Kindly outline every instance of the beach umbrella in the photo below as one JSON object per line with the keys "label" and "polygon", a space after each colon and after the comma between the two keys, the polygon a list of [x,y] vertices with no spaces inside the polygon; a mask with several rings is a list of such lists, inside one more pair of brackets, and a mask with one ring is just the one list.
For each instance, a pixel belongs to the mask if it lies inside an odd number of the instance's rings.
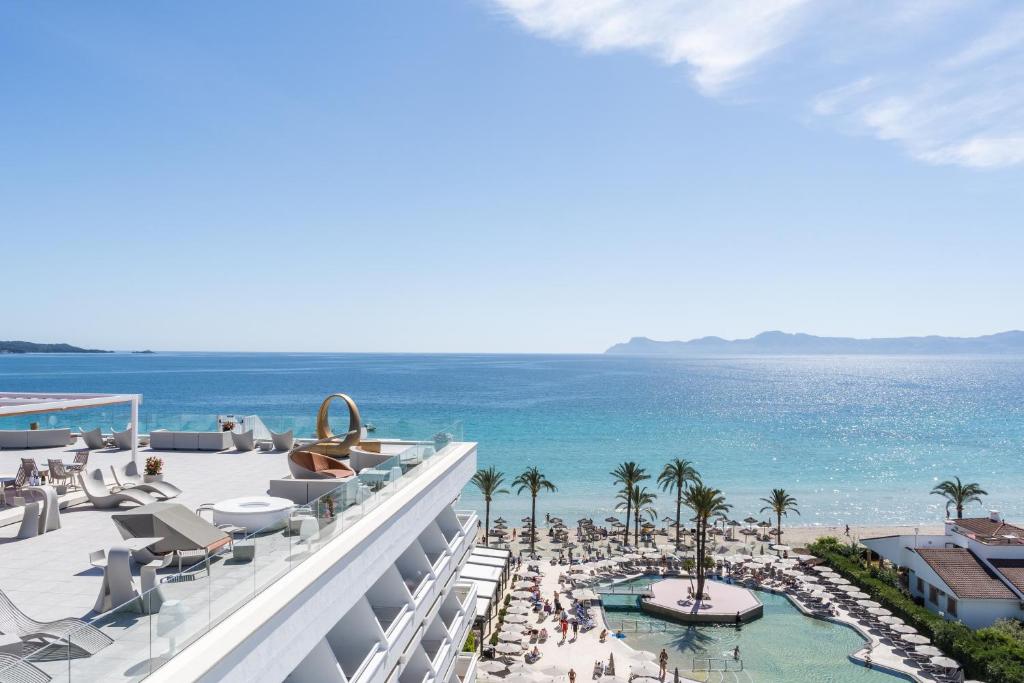
{"label": "beach umbrella", "polygon": [[733,527],[740,526],[742,526],[740,522],[736,520],[729,520],[726,524]]}
{"label": "beach umbrella", "polygon": [[937,647],[930,645],[920,645],[914,647],[914,651],[925,656],[933,657],[944,656],[944,653]]}
{"label": "beach umbrella", "polygon": [[528,516],[527,516],[523,518],[522,517],[521,522],[525,523],[529,523],[532,519],[532,517]]}
{"label": "beach umbrella", "polygon": [[533,593],[528,591],[522,590],[512,591],[512,597],[519,599],[529,599],[533,597]]}
{"label": "beach umbrella", "polygon": [[893,616],[883,616],[879,618],[879,622],[891,626],[904,623],[900,618]]}
{"label": "beach umbrella", "polygon": [[510,667],[500,659],[480,659],[476,664],[476,669],[487,674],[496,674],[506,670]]}
{"label": "beach umbrella", "polygon": [[829,577],[828,580],[831,583],[838,586],[846,585],[850,585],[850,580],[840,577]]}
{"label": "beach umbrella", "polygon": [[871,615],[882,617],[887,617],[892,615],[891,611],[885,608],[879,607],[874,608],[869,608],[868,611]]}
{"label": "beach umbrella", "polygon": [[521,601],[513,601],[506,610],[508,614],[529,614],[533,610]]}
{"label": "beach umbrella", "polygon": [[579,601],[591,601],[599,599],[597,595],[593,590],[587,589],[577,589],[572,592],[572,596]]}
{"label": "beach umbrella", "polygon": [[620,521],[616,518],[617,517],[612,516],[605,519],[605,522],[610,523],[615,523]]}
{"label": "beach umbrella", "polygon": [[496,673],[504,671],[508,669],[508,666],[502,661],[498,659],[492,659],[490,660],[479,660],[477,664],[477,669],[489,673]]}
{"label": "beach umbrella", "polygon": [[507,614],[504,620],[505,622],[514,624],[519,623],[527,623],[527,616],[522,614]]}
{"label": "beach umbrella", "polygon": [[522,571],[516,572],[516,575],[525,578],[537,578],[541,575],[537,572],[529,570],[524,570]]}
{"label": "beach umbrella", "polygon": [[800,562],[808,562],[812,560],[816,559],[814,555],[801,554],[797,554],[796,559]]}
{"label": "beach umbrella", "polygon": [[752,529],[748,528],[745,528],[740,531],[741,534],[748,535],[755,534],[757,532]]}
{"label": "beach umbrella", "polygon": [[820,572],[829,572],[833,570],[827,565],[817,565],[812,568],[813,571]]}
{"label": "beach umbrella", "polygon": [[751,525],[757,523],[758,521],[757,519],[751,516],[749,516],[743,520],[746,524]]}
{"label": "beach umbrella", "polygon": [[958,662],[946,656],[937,656],[929,658],[930,663],[937,667],[949,669],[956,669],[960,667]]}
{"label": "beach umbrella", "polygon": [[550,521],[553,522],[559,523],[563,521],[562,518],[553,516],[553,517],[550,518]]}
{"label": "beach umbrella", "polygon": [[522,650],[522,646],[520,643],[502,642],[495,647],[497,651],[504,654],[519,654]]}
{"label": "beach umbrella", "polygon": [[505,523],[508,521],[503,518],[503,517],[499,517],[493,521],[495,521],[497,523]]}
{"label": "beach umbrella", "polygon": [[510,642],[521,643],[524,634],[502,630],[499,634],[499,640],[505,642]]}
{"label": "beach umbrella", "polygon": [[[852,585],[844,585],[838,587],[838,591],[839,590],[848,594],[852,597],[854,593],[861,594],[860,588],[856,586]],[[866,598],[855,598],[858,599],[868,599]]]}
{"label": "beach umbrella", "polygon": [[763,528],[767,528],[772,526],[770,522],[764,521],[762,521],[757,524],[758,527]]}
{"label": "beach umbrella", "polygon": [[531,590],[535,587],[532,581],[519,581],[514,584],[514,588],[518,590]]}
{"label": "beach umbrella", "polygon": [[[772,546],[771,545],[771,549],[777,552],[787,552],[792,549],[789,545],[776,544]],[[795,558],[794,561],[795,564]]]}
{"label": "beach umbrella", "polygon": [[857,600],[870,600],[870,595],[862,591],[854,592],[849,593],[849,598]]}
{"label": "beach umbrella", "polygon": [[858,600],[857,603],[860,606],[866,608],[872,608],[881,607],[880,603],[869,599],[864,599],[862,600]]}

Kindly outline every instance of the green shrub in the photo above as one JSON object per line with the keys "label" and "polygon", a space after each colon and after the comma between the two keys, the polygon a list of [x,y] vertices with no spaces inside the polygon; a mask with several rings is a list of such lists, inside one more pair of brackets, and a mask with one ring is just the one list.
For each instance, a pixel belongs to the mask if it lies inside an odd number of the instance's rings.
{"label": "green shrub", "polygon": [[931,638],[935,645],[960,662],[969,677],[993,683],[1019,683],[1024,680],[1024,628],[1020,623],[1008,620],[997,622],[994,626],[973,631],[962,623],[948,621],[914,602],[910,596],[899,588],[898,577],[890,570],[868,569],[861,564],[859,551],[833,537],[825,537],[810,546],[811,552],[822,559],[838,573],[848,579],[909,624]]}
{"label": "green shrub", "polygon": [[477,647],[476,642],[476,631],[470,630],[468,634],[465,642],[462,648],[462,652],[472,653],[476,651]]}

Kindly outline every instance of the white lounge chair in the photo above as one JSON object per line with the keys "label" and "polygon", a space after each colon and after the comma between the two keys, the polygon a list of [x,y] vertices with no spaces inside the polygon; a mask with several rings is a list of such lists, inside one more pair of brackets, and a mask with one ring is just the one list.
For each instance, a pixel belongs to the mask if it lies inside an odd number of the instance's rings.
{"label": "white lounge chair", "polygon": [[164,500],[176,497],[182,493],[179,488],[168,482],[145,482],[143,478],[139,473],[135,461],[129,461],[126,465],[116,466],[112,465],[110,469],[117,485],[121,490],[130,489],[153,494],[158,498]]}
{"label": "white lounge chair", "polygon": [[289,451],[293,446],[295,442],[292,429],[281,433],[276,433],[271,430],[271,435],[274,449],[280,451]]}
{"label": "white lounge chair", "polygon": [[97,508],[104,509],[116,507],[125,502],[133,502],[139,505],[145,505],[157,502],[156,498],[141,490],[126,489],[115,492],[110,492],[104,480],[102,472],[99,468],[78,475],[80,484],[88,499]]}
{"label": "white lounge chair", "polygon": [[133,447],[132,438],[132,433],[131,426],[123,431],[111,430],[114,442],[117,449],[122,450],[129,450]]}
{"label": "white lounge chair", "polygon": [[251,451],[255,449],[254,431],[251,429],[243,433],[231,432],[231,440],[236,450],[241,451]]}
{"label": "white lounge chair", "polygon": [[111,638],[90,624],[76,618],[67,618],[49,622],[36,621],[25,615],[0,589],[0,621],[3,625],[4,631],[19,638],[22,642],[43,646],[59,642],[62,648],[66,645],[70,651],[88,656],[96,653],[113,642]]}

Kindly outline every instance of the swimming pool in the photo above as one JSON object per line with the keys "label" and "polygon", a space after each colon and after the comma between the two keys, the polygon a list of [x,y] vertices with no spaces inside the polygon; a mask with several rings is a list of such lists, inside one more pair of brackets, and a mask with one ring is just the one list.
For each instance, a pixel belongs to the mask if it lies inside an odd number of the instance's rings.
{"label": "swimming pool", "polygon": [[[708,680],[801,683],[893,683],[901,679],[876,670],[870,670],[849,661],[847,656],[864,646],[864,639],[848,627],[804,616],[784,596],[758,591],[757,595],[764,605],[763,617],[737,629],[731,626],[689,626],[668,621],[629,607],[622,596],[614,596],[616,605],[607,611],[605,617],[612,631],[622,626],[631,647],[657,653],[665,647],[670,659],[670,669],[677,667],[682,671],[691,671],[695,662],[707,669],[709,659],[714,660],[712,668],[739,669],[739,664],[733,661],[733,649],[739,646],[742,671],[711,674]],[[651,583],[649,579],[638,579],[622,585]]]}

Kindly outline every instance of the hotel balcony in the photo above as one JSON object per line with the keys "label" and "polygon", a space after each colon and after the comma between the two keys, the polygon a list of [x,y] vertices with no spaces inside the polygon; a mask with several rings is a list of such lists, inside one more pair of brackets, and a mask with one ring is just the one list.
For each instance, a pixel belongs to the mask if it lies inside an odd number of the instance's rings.
{"label": "hotel balcony", "polygon": [[453,675],[448,679],[447,683],[476,683],[478,657],[478,653],[461,653],[456,657],[453,669]]}

